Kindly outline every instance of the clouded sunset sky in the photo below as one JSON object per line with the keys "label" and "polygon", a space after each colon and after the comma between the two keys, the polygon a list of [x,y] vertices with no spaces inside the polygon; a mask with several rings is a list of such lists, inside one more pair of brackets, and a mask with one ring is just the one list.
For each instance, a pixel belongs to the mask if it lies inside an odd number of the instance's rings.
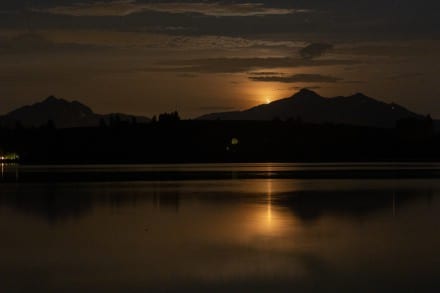
{"label": "clouded sunset sky", "polygon": [[387,102],[395,102],[422,114],[430,113],[436,118],[440,118],[440,17],[440,0],[417,1],[411,0],[321,0],[201,1],[163,1],[123,0],[110,1],[70,0],[2,0],[0,6],[0,115],[25,104],[35,103],[50,95],[69,100],[77,100],[89,106],[97,113],[122,112],[149,116],[166,111],[178,110],[184,118],[190,118],[210,112],[242,109],[291,95],[303,87],[314,89],[323,96],[347,95],[360,92]]}

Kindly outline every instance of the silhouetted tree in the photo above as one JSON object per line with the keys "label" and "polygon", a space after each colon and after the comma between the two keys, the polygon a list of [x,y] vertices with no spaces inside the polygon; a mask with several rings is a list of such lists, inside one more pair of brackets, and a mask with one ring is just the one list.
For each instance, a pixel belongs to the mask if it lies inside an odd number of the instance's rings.
{"label": "silhouetted tree", "polygon": [[55,129],[56,129],[56,127],[55,122],[51,119],[47,121],[46,128],[48,129],[52,129],[50,130]]}
{"label": "silhouetted tree", "polygon": [[100,124],[99,124],[101,128],[106,128],[107,126],[107,124],[104,118],[100,118]]}
{"label": "silhouetted tree", "polygon": [[282,122],[281,118],[278,116],[274,116],[272,120],[272,122],[276,122],[277,123]]}
{"label": "silhouetted tree", "polygon": [[430,114],[429,113],[426,117],[426,125],[429,131],[432,132],[434,131],[434,123],[432,118]]}
{"label": "silhouetted tree", "polygon": [[15,125],[15,129],[18,130],[20,130],[24,128],[22,122],[20,121],[16,121]]}
{"label": "silhouetted tree", "polygon": [[159,115],[159,122],[162,123],[176,122],[180,121],[180,117],[177,111],[173,111],[175,112],[167,113],[163,113]]}
{"label": "silhouetted tree", "polygon": [[121,117],[117,114],[112,114],[110,117],[110,127],[116,127],[121,125]]}
{"label": "silhouetted tree", "polygon": [[396,129],[401,136],[407,137],[418,138],[430,136],[434,133],[434,127],[433,120],[429,114],[424,118],[409,118],[401,119],[396,122]]}
{"label": "silhouetted tree", "polygon": [[296,125],[300,125],[302,124],[302,120],[300,116],[295,117],[297,118],[291,117],[287,120],[288,123]]}
{"label": "silhouetted tree", "polygon": [[115,117],[115,122],[116,126],[122,125],[121,124],[121,117],[120,116],[116,114]]}

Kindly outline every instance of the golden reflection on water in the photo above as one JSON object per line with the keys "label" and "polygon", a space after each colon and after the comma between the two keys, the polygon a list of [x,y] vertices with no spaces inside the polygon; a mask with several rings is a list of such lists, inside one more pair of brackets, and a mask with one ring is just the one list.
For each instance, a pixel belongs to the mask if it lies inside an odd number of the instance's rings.
{"label": "golden reflection on water", "polygon": [[[22,272],[31,264],[30,272],[35,274],[35,280],[28,281],[22,292],[31,291],[36,284],[50,284],[43,292],[74,288],[79,292],[98,286],[109,286],[100,291],[127,291],[131,286],[149,291],[185,291],[185,285],[196,284],[192,291],[200,284],[224,287],[225,291],[235,284],[255,284],[255,289],[266,283],[273,285],[268,292],[275,292],[278,284],[297,290],[298,283],[316,290],[315,284],[340,283],[344,289],[348,279],[355,280],[361,276],[372,276],[361,284],[371,284],[386,277],[407,280],[424,270],[428,272],[438,271],[438,263],[431,260],[439,255],[440,239],[438,232],[439,202],[434,198],[427,204],[423,195],[428,184],[433,191],[440,191],[440,181],[413,182],[407,192],[416,192],[417,197],[399,205],[398,194],[390,194],[397,184],[410,184],[390,181],[320,181],[265,179],[264,180],[198,181],[139,183],[31,185],[0,185],[0,234],[4,239],[0,253],[0,272],[10,272],[7,276],[12,288],[23,279]],[[318,189],[334,189],[330,204]],[[296,196],[314,197],[312,202],[288,201]],[[315,218],[305,217],[300,208],[314,211]],[[354,206],[346,206],[346,201],[352,196],[358,199]],[[390,211],[400,206],[397,215],[392,220]],[[358,291],[355,283],[348,291]],[[300,192],[310,188],[314,190],[305,194]],[[365,208],[353,213],[360,204]],[[62,213],[75,216],[61,218]],[[373,186],[383,192],[369,190]],[[314,282],[327,277],[327,281]],[[381,260],[379,265],[371,260]],[[340,198],[349,189],[349,194]]]}
{"label": "golden reflection on water", "polygon": [[267,185],[268,183],[267,195],[268,199],[267,200],[267,221],[269,229],[271,228],[272,220],[272,182],[269,178]]}
{"label": "golden reflection on water", "polygon": [[249,182],[249,189],[264,195],[261,199],[256,202],[241,209],[242,221],[248,223],[241,231],[237,231],[239,235],[246,234],[251,239],[260,238],[262,237],[267,239],[276,238],[283,238],[294,233],[296,218],[294,214],[284,207],[274,205],[274,191],[283,187],[277,185],[284,184],[278,180],[266,179],[268,180]]}

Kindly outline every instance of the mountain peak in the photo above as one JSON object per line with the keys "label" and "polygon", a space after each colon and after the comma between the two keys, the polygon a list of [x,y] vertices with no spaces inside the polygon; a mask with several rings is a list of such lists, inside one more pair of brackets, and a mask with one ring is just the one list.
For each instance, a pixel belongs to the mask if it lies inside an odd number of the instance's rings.
{"label": "mountain peak", "polygon": [[322,98],[320,95],[310,89],[304,88],[302,89],[292,96],[292,98],[304,100],[313,99],[320,99]]}
{"label": "mountain peak", "polygon": [[358,92],[356,93],[350,97],[361,98],[370,98],[364,94],[360,92]]}
{"label": "mountain peak", "polygon": [[51,95],[42,101],[33,105],[34,106],[40,107],[49,108],[54,111],[66,110],[74,110],[86,112],[89,114],[93,114],[93,111],[87,106],[79,102],[75,101],[70,102],[64,99],[55,97],[56,96]]}
{"label": "mountain peak", "polygon": [[313,94],[317,95],[317,93],[307,88],[304,88],[300,89],[298,93],[305,94]]}
{"label": "mountain peak", "polygon": [[297,93],[293,95],[296,96],[318,96],[320,97],[317,93],[307,88],[303,88],[297,92]]}
{"label": "mountain peak", "polygon": [[407,110],[399,106],[395,106],[379,101],[360,93],[355,94],[347,97],[341,96],[330,98],[323,97],[311,90],[304,88],[299,91],[291,97],[279,100],[266,105],[262,105],[239,112],[213,113],[209,115],[200,117],[201,119],[210,120],[271,120],[275,117],[282,120],[295,119],[299,117],[305,122],[312,123],[330,123],[355,125],[390,128],[395,126],[396,121],[405,118],[418,118],[423,116]]}
{"label": "mountain peak", "polygon": [[63,102],[68,102],[62,99],[60,99],[52,95],[51,95],[49,96],[41,102],[44,103],[48,103]]}
{"label": "mountain peak", "polygon": [[[103,115],[94,113],[92,109],[85,105],[77,101],[70,101],[51,95],[40,102],[30,105],[24,106],[12,111],[7,114],[0,117],[0,124],[7,125],[15,125],[17,121],[21,122],[25,127],[39,127],[47,124],[49,120],[53,121],[58,128],[98,126],[101,120],[109,121],[111,115]],[[137,118],[137,122],[145,122],[150,121],[145,117],[122,114],[118,114],[124,121],[129,120],[133,117]]]}

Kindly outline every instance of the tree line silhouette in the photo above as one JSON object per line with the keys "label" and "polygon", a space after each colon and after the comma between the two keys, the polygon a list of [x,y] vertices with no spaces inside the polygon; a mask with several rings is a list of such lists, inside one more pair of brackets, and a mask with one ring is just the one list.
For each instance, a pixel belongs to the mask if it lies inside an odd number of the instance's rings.
{"label": "tree line silhouette", "polygon": [[436,133],[432,119],[428,116],[424,119],[404,119],[397,122],[395,128],[389,129],[348,125],[304,123],[300,118],[285,121],[278,119],[270,121],[221,121],[181,120],[178,111],[169,113],[163,113],[154,118],[148,123],[138,123],[136,119],[122,120],[116,114],[107,121],[103,121],[96,127],[57,129],[54,121],[48,121],[47,125],[37,128],[24,128],[18,124],[14,129],[0,128],[0,148],[6,151],[18,153],[23,163],[148,163],[231,162],[307,162],[330,161],[433,161],[440,160],[440,135]]}

